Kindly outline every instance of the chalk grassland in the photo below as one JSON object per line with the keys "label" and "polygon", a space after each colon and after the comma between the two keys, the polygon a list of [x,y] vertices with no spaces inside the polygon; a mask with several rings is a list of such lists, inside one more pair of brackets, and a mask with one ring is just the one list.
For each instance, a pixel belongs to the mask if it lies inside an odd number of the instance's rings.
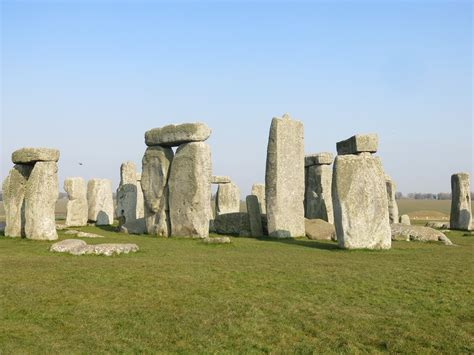
{"label": "chalk grassland", "polygon": [[[84,227],[83,230],[105,235],[104,239],[87,240],[88,243],[119,242],[137,243],[142,250],[136,254],[111,257],[75,256],[51,253],[47,250],[52,243],[0,237],[0,353],[133,353],[176,352],[197,353],[232,352],[268,352],[285,353],[334,352],[474,353],[474,299],[472,295],[474,237],[457,232],[447,233],[457,247],[450,247],[433,243],[395,242],[390,251],[339,251],[334,243],[305,240],[284,241],[232,238],[232,245],[207,245],[197,240],[159,239],[146,236],[129,236],[110,232],[111,228]],[[60,232],[61,240],[68,237]]]}

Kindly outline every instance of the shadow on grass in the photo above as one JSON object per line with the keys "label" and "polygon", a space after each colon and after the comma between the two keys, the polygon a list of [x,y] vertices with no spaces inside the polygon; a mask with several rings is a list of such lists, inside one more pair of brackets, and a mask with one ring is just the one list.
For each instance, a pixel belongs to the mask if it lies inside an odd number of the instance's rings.
{"label": "shadow on grass", "polygon": [[118,234],[117,227],[113,225],[97,225],[94,227],[96,227],[102,230],[109,232],[117,232]]}
{"label": "shadow on grass", "polygon": [[341,251],[337,244],[329,243],[322,242],[314,240],[295,239],[291,238],[277,238],[261,237],[256,239],[260,241],[266,241],[277,242],[285,244],[300,246],[318,249],[324,250],[337,251]]}

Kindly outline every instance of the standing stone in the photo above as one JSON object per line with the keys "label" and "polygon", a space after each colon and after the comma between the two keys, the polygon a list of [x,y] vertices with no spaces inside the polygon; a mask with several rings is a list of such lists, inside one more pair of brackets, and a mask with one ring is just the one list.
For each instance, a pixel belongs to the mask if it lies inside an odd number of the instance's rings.
{"label": "standing stone", "polygon": [[88,181],[87,191],[88,209],[88,219],[96,223],[96,225],[109,225],[113,224],[114,208],[113,204],[112,185],[111,181],[107,179],[92,179]]}
{"label": "standing stone", "polygon": [[[335,224],[338,243],[341,248],[354,249],[360,248],[377,249],[389,249],[391,245],[391,232],[389,223],[387,193],[385,183],[385,176],[380,158],[372,156],[369,152],[357,154],[340,155],[336,157],[333,172],[333,201]],[[370,150],[377,150],[372,145]]]}
{"label": "standing stone", "polygon": [[266,209],[268,221],[268,228],[269,236],[278,238],[299,237],[305,235],[304,212],[304,192],[305,188],[304,165],[304,131],[303,124],[299,121],[293,120],[286,114],[281,118],[273,118],[270,130],[267,152],[266,173]]}
{"label": "standing stone", "polygon": [[218,184],[218,188],[216,196],[216,211],[217,215],[229,213],[234,213],[240,211],[240,191],[237,185],[233,183],[226,183],[222,184]]}
{"label": "standing stone", "polygon": [[137,219],[145,218],[144,217],[144,197],[141,185],[141,173],[137,173],[136,175],[137,193],[137,204],[136,213]]}
{"label": "standing stone", "polygon": [[262,214],[266,214],[266,208],[265,189],[265,184],[254,184],[252,187],[251,194],[257,197],[259,203],[260,209]]}
{"label": "standing stone", "polygon": [[471,207],[470,184],[470,176],[466,173],[458,173],[451,176],[452,199],[450,221],[450,228],[460,230],[470,230],[472,227],[472,212]]}
{"label": "standing stone", "polygon": [[28,239],[43,240],[54,240],[58,238],[56,230],[55,215],[55,205],[59,194],[58,189],[57,164],[51,161],[47,162],[39,161],[34,166],[28,179],[25,196],[25,234]]}
{"label": "standing stone", "polygon": [[79,177],[73,177],[65,179],[64,184],[64,190],[68,193],[67,212],[65,225],[69,227],[74,226],[86,226],[88,218],[88,212],[87,193],[85,183],[83,178]]}
{"label": "standing stone", "polygon": [[410,217],[406,214],[400,216],[400,224],[407,225],[411,225]]}
{"label": "standing stone", "polygon": [[203,238],[208,237],[209,231],[209,223],[211,216],[211,207],[210,203],[211,189],[210,185],[211,173],[211,153],[210,148],[205,142],[194,142],[181,145],[178,149],[172,163],[169,180],[169,202],[172,236],[181,237],[194,237]]}
{"label": "standing stone", "polygon": [[259,203],[257,196],[253,195],[246,196],[247,211],[249,220],[251,236],[254,237],[259,237],[263,236],[263,232],[262,219]]}
{"label": "standing stone", "polygon": [[398,205],[395,197],[396,191],[396,186],[392,179],[387,175],[385,176],[386,180],[386,186],[388,203],[389,219],[391,224],[394,223],[398,223],[399,219],[399,214]]}
{"label": "standing stone", "polygon": [[169,216],[168,187],[169,173],[174,154],[172,149],[159,146],[154,146],[147,149],[142,160],[142,166],[141,185],[144,197],[145,205],[145,210],[144,212],[147,234],[167,237],[170,235],[171,229]]}
{"label": "standing stone", "polygon": [[120,170],[120,174],[121,178],[119,187],[116,196],[117,201],[116,210],[116,216],[120,218],[125,218],[125,223],[132,222],[137,219],[137,202],[138,196],[135,164],[129,161],[122,164]]}
{"label": "standing stone", "polygon": [[334,223],[332,200],[332,169],[330,165],[333,161],[333,157],[331,153],[321,153],[305,157],[305,217],[308,219],[321,219],[330,223]]}
{"label": "standing stone", "polygon": [[25,236],[24,225],[25,227],[25,206],[24,202],[26,190],[27,182],[32,170],[33,166],[29,165],[17,164],[10,171],[2,186],[4,207],[5,211],[6,224],[4,232],[5,236],[12,237],[18,237]]}

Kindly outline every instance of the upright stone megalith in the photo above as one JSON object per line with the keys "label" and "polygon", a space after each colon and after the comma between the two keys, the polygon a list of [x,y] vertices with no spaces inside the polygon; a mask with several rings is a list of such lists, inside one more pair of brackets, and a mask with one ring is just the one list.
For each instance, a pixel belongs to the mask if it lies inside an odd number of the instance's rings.
{"label": "upright stone megalith", "polygon": [[395,223],[399,223],[399,214],[398,205],[395,197],[396,195],[396,186],[392,179],[387,175],[385,177],[386,181],[386,185],[388,204],[389,219],[391,224]]}
{"label": "upright stone megalith", "polygon": [[121,164],[120,171],[120,183],[116,195],[116,215],[118,218],[125,219],[125,223],[132,222],[137,219],[137,202],[138,196],[137,181],[136,168],[134,162],[128,161]]}
{"label": "upright stone megalith", "polygon": [[266,207],[265,188],[265,184],[252,184],[251,194],[257,197],[259,203],[260,209],[262,214],[266,214]]}
{"label": "upright stone megalith", "polygon": [[141,185],[145,202],[145,215],[146,229],[148,234],[163,237],[169,237],[171,230],[170,221],[169,217],[168,186],[169,173],[174,154],[172,148],[157,146],[147,148],[142,160],[142,166]]}
{"label": "upright stone megalith", "polygon": [[114,215],[114,211],[112,189],[112,184],[110,180],[106,179],[100,179],[96,178],[88,181],[87,189],[88,211],[88,219],[98,225],[109,225],[113,224]]}
{"label": "upright stone megalith", "polygon": [[305,217],[308,219],[321,219],[330,223],[334,223],[332,200],[332,169],[331,165],[333,161],[333,154],[325,152],[306,156],[305,159]]}
{"label": "upright stone megalith", "polygon": [[4,201],[6,220],[5,235],[15,237],[25,236],[30,239],[43,240],[53,240],[57,238],[55,219],[55,204],[58,197],[58,188],[57,167],[56,163],[61,153],[57,149],[45,148],[22,148],[12,153],[12,160],[15,165],[3,183]]}
{"label": "upright stone megalith", "polygon": [[65,179],[64,184],[64,190],[68,193],[67,212],[65,225],[69,227],[86,226],[88,219],[88,213],[87,192],[84,179],[80,177],[73,177]]}
{"label": "upright stone megalith", "polygon": [[337,144],[338,153],[333,168],[333,176],[332,193],[336,233],[339,247],[349,249],[358,249],[362,248],[373,249],[389,249],[391,245],[391,231],[389,222],[387,192],[385,182],[385,176],[381,160],[371,154],[377,150],[377,135],[358,135]]}
{"label": "upright stone megalith", "polygon": [[25,234],[28,239],[43,240],[54,240],[58,238],[56,230],[55,215],[55,205],[58,198],[58,187],[57,166],[55,162],[47,161],[38,161],[34,166],[28,179],[25,197]]}
{"label": "upright stone megalith", "polygon": [[3,199],[6,219],[5,236],[12,237],[18,237],[25,236],[24,225],[25,227],[25,207],[24,205],[27,182],[32,170],[33,165],[29,165],[17,164],[10,170],[9,174],[3,183],[2,190],[3,188]]}
{"label": "upright stone megalith", "polygon": [[283,238],[299,237],[305,235],[304,212],[304,191],[305,187],[304,166],[304,130],[302,122],[291,119],[287,113],[281,118],[273,118],[270,130],[267,152],[266,173],[266,208],[268,223],[268,232],[270,237]]}
{"label": "upright stone megalith", "polygon": [[240,191],[237,185],[231,182],[227,183],[218,184],[218,187],[216,197],[216,214],[219,215],[229,213],[235,213],[240,211]]}
{"label": "upright stone megalith", "polygon": [[137,193],[137,207],[136,211],[137,219],[145,218],[144,217],[144,198],[143,191],[141,185],[141,173],[137,173],[136,175]]}
{"label": "upright stone megalith", "polygon": [[451,176],[452,199],[450,221],[450,228],[460,230],[472,230],[472,224],[471,195],[470,188],[470,177],[468,173],[458,173]]}
{"label": "upright stone megalith", "polygon": [[205,142],[193,142],[180,145],[172,162],[169,179],[169,203],[172,235],[178,237],[191,237],[204,238],[208,236],[211,213],[210,199],[211,193],[210,183],[211,179],[211,153],[210,148]]}
{"label": "upright stone megalith", "polygon": [[254,237],[259,237],[263,236],[263,232],[262,219],[260,207],[259,202],[257,196],[253,195],[248,195],[246,198],[246,202],[247,210],[249,221],[251,236]]}

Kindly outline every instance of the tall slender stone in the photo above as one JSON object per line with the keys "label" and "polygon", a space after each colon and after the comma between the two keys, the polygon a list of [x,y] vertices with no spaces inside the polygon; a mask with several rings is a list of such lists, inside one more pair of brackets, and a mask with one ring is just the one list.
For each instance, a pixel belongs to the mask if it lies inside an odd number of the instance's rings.
{"label": "tall slender stone", "polygon": [[268,221],[268,228],[269,236],[281,238],[305,236],[304,211],[304,187],[305,183],[304,170],[304,133],[303,124],[299,121],[290,119],[289,115],[285,114],[282,118],[273,118],[270,130],[267,152],[266,175],[266,209]]}
{"label": "tall slender stone", "polygon": [[209,232],[209,223],[211,216],[211,207],[210,203],[211,189],[210,185],[211,177],[211,153],[210,148],[205,142],[194,142],[181,145],[177,150],[171,166],[169,181],[169,201],[172,236],[181,237],[193,237],[204,238],[208,236]]}
{"label": "tall slender stone", "polygon": [[240,191],[237,185],[231,182],[232,183],[228,183],[218,184],[218,188],[216,196],[216,211],[217,215],[229,213],[234,213],[240,211]]}
{"label": "tall slender stone", "polygon": [[[385,182],[385,176],[381,161],[378,157],[374,157],[369,153],[376,151],[376,145],[370,144],[366,148],[362,145],[352,144],[356,147],[344,149],[343,154],[336,157],[333,169],[333,177],[332,192],[335,223],[338,243],[341,248],[354,249],[362,248],[373,249],[389,249],[391,245],[391,232],[389,223],[387,193]],[[366,139],[362,136],[357,136],[357,141],[366,142],[373,142],[375,138],[371,135]],[[367,152],[360,151],[363,149],[367,149]],[[338,142],[338,150],[341,145]]]}
{"label": "tall slender stone", "polygon": [[137,193],[137,206],[136,211],[137,219],[145,218],[144,217],[144,197],[141,185],[141,173],[137,173],[136,175]]}
{"label": "tall slender stone", "polygon": [[33,166],[29,165],[17,164],[10,170],[9,174],[4,181],[2,186],[4,207],[5,211],[6,222],[5,231],[4,230],[5,236],[12,237],[18,237],[25,236],[24,225],[25,227],[25,197],[27,182],[32,170]]}
{"label": "tall slender stone", "polygon": [[450,226],[451,229],[466,230],[472,230],[472,219],[470,183],[470,177],[468,173],[459,173],[451,175],[452,201],[451,205]]}
{"label": "tall slender stone", "polygon": [[265,184],[253,184],[251,191],[251,194],[257,197],[259,203],[260,209],[262,214],[266,214],[266,207],[265,188]]}
{"label": "tall slender stone", "polygon": [[88,209],[88,219],[96,223],[96,225],[110,225],[113,223],[114,213],[112,189],[112,184],[110,180],[106,179],[92,179],[88,181],[87,191]]}
{"label": "tall slender stone", "polygon": [[253,195],[246,196],[247,211],[249,220],[251,236],[254,237],[259,237],[263,236],[263,232],[262,219],[259,203],[257,196]]}
{"label": "tall slender stone", "polygon": [[174,154],[171,148],[156,146],[148,147],[142,160],[142,166],[141,185],[144,197],[145,204],[144,213],[147,233],[153,235],[164,237],[169,237],[171,230],[169,215],[169,207],[168,184],[170,169],[173,159]]}
{"label": "tall slender stone", "polygon": [[332,200],[332,167],[329,165],[332,164],[333,158],[332,153],[320,153],[305,157],[305,217],[308,219],[321,219],[330,223],[334,223]]}
{"label": "tall slender stone", "polygon": [[395,197],[396,193],[396,186],[392,179],[387,175],[385,176],[386,180],[386,186],[388,203],[389,219],[391,224],[394,223],[399,223],[399,214],[398,205]]}
{"label": "tall slender stone", "polygon": [[59,195],[58,188],[57,166],[55,162],[50,161],[46,162],[40,161],[35,163],[27,182],[25,197],[25,234],[28,239],[43,240],[54,240],[58,238],[56,230],[55,215],[55,205]]}
{"label": "tall slender stone", "polygon": [[73,177],[65,179],[64,184],[64,189],[68,195],[67,210],[66,221],[65,223],[67,227],[74,226],[87,226],[88,214],[87,192],[84,179],[80,177]]}
{"label": "tall slender stone", "polygon": [[134,162],[129,161],[122,164],[120,170],[120,182],[116,196],[117,201],[116,208],[116,216],[118,217],[125,218],[126,223],[135,221],[137,218],[137,205],[138,193],[136,175],[136,168]]}

